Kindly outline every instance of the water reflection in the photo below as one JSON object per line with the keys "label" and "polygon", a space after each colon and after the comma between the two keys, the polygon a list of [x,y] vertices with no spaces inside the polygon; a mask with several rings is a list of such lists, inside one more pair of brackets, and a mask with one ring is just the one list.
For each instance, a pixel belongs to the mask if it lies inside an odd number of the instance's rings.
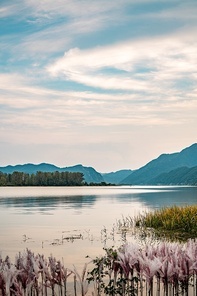
{"label": "water reflection", "polygon": [[75,209],[86,207],[90,207],[94,204],[96,200],[96,196],[65,196],[67,197],[59,196],[42,196],[38,197],[16,197],[4,198],[0,198],[0,207],[12,207],[17,208],[32,209],[32,213],[36,208],[36,210],[47,211],[55,210],[55,208],[59,208],[59,207],[67,209],[70,208],[77,208]]}
{"label": "water reflection", "polygon": [[146,206],[153,209],[158,208],[167,207],[175,205],[180,206],[196,204],[197,202],[197,188],[195,187],[178,187],[174,188],[174,187],[170,190],[166,188],[162,188],[161,190],[148,192],[150,191],[145,192],[141,192],[133,194],[124,194],[124,198],[120,195],[117,196],[117,198],[118,202],[125,203],[131,201],[134,196],[140,202]]}
{"label": "water reflection", "polygon": [[[6,188],[5,193],[1,187],[0,190],[0,207],[10,207],[18,209],[24,209],[27,213],[37,211],[45,212],[55,210],[56,208],[67,209],[74,209],[93,208],[96,203],[107,201],[113,205],[115,201],[118,204],[130,204],[137,202],[148,208],[159,208],[174,205],[187,205],[196,204],[197,200],[197,187],[161,187],[157,186],[139,187],[128,187],[99,188],[82,188],[82,194],[79,196],[79,190],[75,188],[69,188],[68,192],[69,195],[65,194],[66,189],[58,188],[55,193],[54,187],[51,193],[51,188],[35,188],[17,188],[17,192],[12,188]],[[19,196],[20,192],[21,189],[21,196]]]}

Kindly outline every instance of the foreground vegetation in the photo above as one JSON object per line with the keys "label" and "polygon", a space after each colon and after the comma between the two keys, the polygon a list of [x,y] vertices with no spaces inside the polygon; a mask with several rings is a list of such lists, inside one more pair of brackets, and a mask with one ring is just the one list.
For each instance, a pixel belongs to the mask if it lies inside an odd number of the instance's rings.
{"label": "foreground vegetation", "polygon": [[147,244],[140,247],[135,244],[126,244],[118,249],[106,249],[105,255],[92,260],[89,271],[86,263],[83,270],[80,274],[75,267],[70,271],[63,263],[52,256],[45,258],[44,255],[35,255],[30,250],[17,254],[15,263],[12,263],[7,256],[4,260],[0,257],[0,294],[3,295],[23,296],[28,295],[34,296],[43,295],[66,295],[82,296],[89,295],[95,296],[108,295],[134,296],[137,295],[144,296],[148,295],[151,296],[155,295],[176,296],[180,295],[193,296],[197,296],[197,266],[196,262],[197,256],[197,240],[189,240],[186,244],[163,242],[159,244]]}
{"label": "foreground vegetation", "polygon": [[197,237],[197,205],[188,206],[180,207],[175,206],[154,211],[146,214],[137,218],[135,222],[136,226],[146,227],[154,228],[157,234],[175,237],[180,238],[193,238]]}
{"label": "foreground vegetation", "polygon": [[106,255],[100,258],[96,258],[93,262],[95,266],[92,271],[88,273],[88,282],[94,281],[94,295],[116,295],[131,296],[137,295],[144,296],[148,295],[151,296],[155,295],[176,296],[180,295],[191,296],[197,295],[197,267],[196,263],[197,257],[197,240],[188,240],[186,244],[164,242],[152,244],[146,244],[140,247],[134,243],[125,244],[117,250],[111,249],[106,249]]}
{"label": "foreground vegetation", "polygon": [[0,257],[0,295],[4,296],[8,295],[17,296],[47,296],[51,295],[70,296],[103,296],[101,295],[123,296],[197,296],[197,233],[196,229],[197,223],[197,205],[192,206],[165,208],[136,218],[135,221],[129,218],[122,221],[119,225],[123,231],[129,231],[130,226],[140,226],[144,233],[148,227],[153,227],[159,231],[164,232],[168,231],[172,233],[183,231],[194,238],[188,239],[185,243],[175,242],[170,242],[166,240],[142,241],[138,244],[125,242],[118,248],[105,248],[104,255],[90,260],[89,264],[85,264],[83,270],[79,272],[75,267],[71,270],[66,267],[62,261],[57,259],[51,255],[48,259],[43,255],[38,254],[36,255],[28,249],[22,253],[17,254],[13,264],[8,257],[4,259]]}

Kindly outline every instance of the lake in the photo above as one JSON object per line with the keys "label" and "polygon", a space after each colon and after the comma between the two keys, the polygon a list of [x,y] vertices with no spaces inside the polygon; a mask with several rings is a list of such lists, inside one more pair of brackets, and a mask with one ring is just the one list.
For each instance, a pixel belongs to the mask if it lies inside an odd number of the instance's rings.
{"label": "lake", "polygon": [[103,253],[103,247],[122,244],[122,235],[116,233],[115,226],[122,217],[133,217],[141,213],[168,206],[177,205],[179,206],[197,204],[197,187],[143,186],[118,186],[116,187],[0,187],[0,250],[3,257],[8,255],[13,259],[15,254],[28,248],[34,252],[48,255],[52,254],[58,259],[63,259],[66,267],[72,268],[74,263],[79,270],[86,261],[85,257],[88,255],[93,258]]}

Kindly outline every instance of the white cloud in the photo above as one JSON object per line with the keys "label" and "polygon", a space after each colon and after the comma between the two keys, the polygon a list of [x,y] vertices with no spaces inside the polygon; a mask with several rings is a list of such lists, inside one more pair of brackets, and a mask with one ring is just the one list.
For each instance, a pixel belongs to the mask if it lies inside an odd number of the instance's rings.
{"label": "white cloud", "polygon": [[[47,69],[51,75],[63,77],[68,80],[74,81],[85,85],[105,89],[119,89],[132,91],[140,91],[148,93],[162,93],[162,89],[166,88],[166,84],[173,89],[172,84],[177,82],[177,80],[186,77],[196,83],[197,45],[197,41],[182,37],[182,39],[173,35],[172,36],[131,41],[107,46],[99,47],[87,50],[81,50],[76,48],[72,49],[65,53],[64,57],[60,58],[53,64],[49,65]],[[110,74],[104,74],[107,69],[111,70]]]}
{"label": "white cloud", "polygon": [[14,47],[14,50],[22,52],[24,56],[28,54],[29,56],[33,56],[42,55],[43,58],[48,54],[59,52],[63,52],[67,48],[68,48],[74,38],[82,34],[87,34],[92,32],[96,32],[97,30],[102,29],[105,25],[102,17],[96,17],[90,16],[88,19],[84,18],[73,20],[59,24],[54,24],[52,28],[50,27],[25,37],[23,41],[18,45]]}
{"label": "white cloud", "polygon": [[165,18],[163,19],[185,20],[190,23],[192,23],[194,20],[196,24],[196,19],[197,9],[196,2],[195,0],[191,0],[186,2],[184,1],[177,1],[177,4],[173,9],[172,6],[169,10],[168,8],[156,14],[148,14],[149,17],[152,17],[160,19]]}
{"label": "white cloud", "polygon": [[109,11],[111,11],[114,9],[119,9],[124,5],[130,1],[127,0],[109,1],[103,0],[99,1],[83,0],[71,0],[73,1],[65,0],[57,0],[54,2],[53,0],[43,1],[25,0],[24,3],[33,9],[35,14],[39,14],[40,12],[51,13],[52,15],[56,14],[61,15],[68,15],[72,17],[79,17],[82,15],[87,16],[95,14],[102,13]]}
{"label": "white cloud", "polygon": [[6,2],[6,5],[2,5],[1,3],[2,7],[0,9],[0,18],[4,18],[12,15],[16,13],[17,10],[17,12],[21,11],[21,7],[20,3],[17,3],[9,5]]}
{"label": "white cloud", "polygon": [[157,94],[153,94],[146,97],[141,97],[137,94],[122,93],[106,94],[91,92],[60,91],[39,87],[32,85],[30,80],[16,74],[12,75],[0,74],[0,90],[1,94],[0,98],[1,114],[1,128],[16,130],[38,132],[41,130],[45,133],[50,130],[54,134],[58,129],[59,139],[61,134],[74,134],[76,137],[82,128],[88,132],[93,132],[94,128],[99,129],[107,128],[112,129],[117,128],[123,130],[129,130],[131,126],[163,126],[161,125],[175,126],[183,124],[186,122],[195,122],[197,112],[196,99],[196,92],[194,97],[189,95],[180,99],[176,93],[168,93],[166,97],[161,97]]}
{"label": "white cloud", "polygon": [[[40,1],[39,4],[35,1],[24,1],[24,4],[21,2],[22,7],[24,6],[24,12],[21,13],[21,7],[15,10],[15,16],[19,12],[19,18],[24,18],[24,21],[30,23],[34,23],[37,29],[34,33],[28,34],[20,41],[15,43],[9,50],[15,55],[20,52],[20,59],[23,59],[27,56],[36,58],[41,57],[44,59],[50,54],[62,52],[79,36],[83,35],[91,34],[103,29],[110,24],[117,26],[116,19],[122,19],[120,10],[117,9],[118,3],[111,2],[103,4],[99,2],[85,1],[58,1],[58,3],[51,1]],[[16,32],[14,36],[18,36],[18,32]],[[11,39],[7,41],[13,43]],[[44,23],[48,24],[44,27]]]}

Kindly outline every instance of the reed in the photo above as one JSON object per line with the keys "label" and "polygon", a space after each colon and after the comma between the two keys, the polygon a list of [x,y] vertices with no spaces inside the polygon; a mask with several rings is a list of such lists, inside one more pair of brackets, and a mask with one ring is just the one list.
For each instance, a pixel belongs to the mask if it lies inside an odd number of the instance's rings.
{"label": "reed", "polygon": [[155,210],[154,212],[147,213],[143,215],[138,216],[135,220],[135,225],[143,227],[148,228],[148,227],[153,228],[159,233],[164,233],[169,236],[172,235],[173,237],[177,236],[178,238],[182,237],[183,238],[195,238],[197,235],[197,205],[188,206],[180,207],[175,206],[168,208],[163,208],[159,210]]}
{"label": "reed", "polygon": [[88,280],[96,283],[94,294],[95,296],[104,295],[130,295],[151,296],[155,295],[160,296],[176,296],[180,295],[189,296],[196,296],[197,262],[197,240],[188,240],[186,244],[164,242],[152,245],[148,244],[141,248],[137,245],[133,244],[124,244],[119,250],[107,249],[104,257],[94,259],[94,267],[90,273]]}
{"label": "reed", "polygon": [[54,296],[58,288],[59,295],[63,295],[63,287],[64,289],[64,295],[66,295],[66,281],[68,276],[72,274],[72,271],[68,271],[61,263],[51,256],[47,259],[42,255],[36,255],[28,249],[22,253],[17,254],[16,257],[15,263],[11,263],[8,257],[4,260],[1,257],[0,264],[0,295],[15,295],[19,296],[32,295],[43,295],[47,296],[49,293]]}
{"label": "reed", "polygon": [[[83,296],[87,295],[98,296],[105,295],[138,296],[176,296],[180,295],[189,296],[197,296],[197,240],[191,239],[184,243],[177,243],[163,242],[151,244],[145,244],[141,247],[136,244],[126,243],[117,249],[111,248],[105,250],[105,254],[92,260],[89,264],[85,264],[81,274],[77,270],[75,267],[71,270],[67,269],[61,261],[51,256],[47,258],[40,254],[36,255],[28,249],[22,253],[17,254],[15,262],[13,264],[7,256],[4,260],[0,257],[0,295],[5,296],[47,296],[52,295],[68,296],[72,295],[79,296]],[[68,288],[67,281],[68,277],[72,278],[73,285]]]}

